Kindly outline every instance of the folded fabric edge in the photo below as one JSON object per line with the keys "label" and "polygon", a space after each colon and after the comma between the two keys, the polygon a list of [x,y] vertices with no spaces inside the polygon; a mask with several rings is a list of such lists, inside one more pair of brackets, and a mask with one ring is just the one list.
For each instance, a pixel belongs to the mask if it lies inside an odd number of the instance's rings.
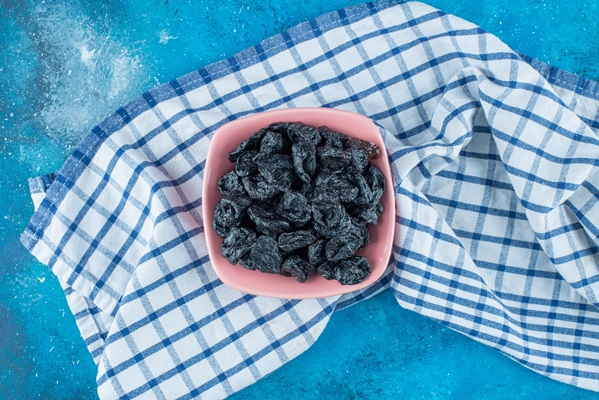
{"label": "folded fabric edge", "polygon": [[34,211],[37,211],[41,203],[46,196],[46,193],[49,187],[54,181],[56,177],[56,173],[51,173],[49,174],[43,175],[31,178],[28,179],[28,184],[34,207]]}
{"label": "folded fabric edge", "polygon": [[599,100],[599,82],[581,76],[556,67],[537,59],[515,51],[521,58],[536,70],[552,85],[573,91],[581,95],[597,100]]}

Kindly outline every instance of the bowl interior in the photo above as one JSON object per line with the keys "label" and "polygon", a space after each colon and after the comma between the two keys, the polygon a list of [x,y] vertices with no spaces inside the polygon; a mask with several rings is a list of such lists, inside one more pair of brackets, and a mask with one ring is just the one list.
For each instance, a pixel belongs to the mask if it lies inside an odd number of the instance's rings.
{"label": "bowl interior", "polygon": [[[371,120],[359,114],[340,110],[324,108],[292,108],[265,112],[246,117],[227,123],[217,130],[213,136],[206,161],[203,185],[203,214],[206,240],[210,259],[217,275],[226,285],[246,293],[271,297],[291,299],[318,298],[346,293],[361,289],[375,282],[383,273],[387,267],[392,247],[395,223],[395,206],[391,173],[383,141],[378,129]],[[217,235],[212,226],[215,207],[222,197],[217,187],[218,180],[224,175],[234,169],[234,163],[229,162],[227,155],[255,132],[275,122],[299,122],[315,126],[325,126],[350,136],[374,143],[381,148],[382,156],[372,161],[381,170],[386,180],[386,188],[381,200],[384,210],[376,225],[368,225],[370,244],[356,254],[367,257],[371,267],[371,274],[362,282],[356,285],[342,285],[336,281],[329,281],[314,273],[305,283],[299,283],[294,278],[248,270],[238,265],[231,265],[220,253],[223,239]]]}

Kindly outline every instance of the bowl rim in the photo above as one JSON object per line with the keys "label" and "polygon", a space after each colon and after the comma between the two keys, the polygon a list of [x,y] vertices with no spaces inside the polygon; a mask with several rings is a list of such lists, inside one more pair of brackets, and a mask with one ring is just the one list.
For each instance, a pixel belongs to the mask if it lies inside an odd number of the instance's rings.
{"label": "bowl rim", "polygon": [[[393,219],[396,214],[396,206],[393,194],[393,183],[391,171],[384,142],[379,130],[371,119],[359,113],[344,110],[322,107],[296,107],[259,112],[230,121],[218,128],[212,136],[205,163],[202,192],[203,199],[202,215],[204,226],[204,234],[209,258],[215,272],[219,279],[228,286],[244,293],[282,299],[300,299],[321,298],[349,293],[363,289],[375,283],[384,273],[387,268],[391,254],[396,226],[395,221],[391,221],[385,234],[387,237],[382,256],[386,263],[384,267],[377,269],[376,273],[373,269],[368,277],[363,281],[355,285],[332,285],[326,289],[310,290],[310,283],[301,283],[294,281],[290,284],[302,285],[300,290],[301,294],[297,293],[290,294],[278,289],[275,284],[272,290],[256,290],[250,286],[245,286],[238,281],[230,279],[228,275],[223,273],[221,264],[242,268],[241,266],[230,264],[219,252],[213,255],[213,249],[220,248],[223,239],[217,235],[212,226],[214,210],[209,210],[206,205],[206,194],[216,188],[217,196],[221,196],[216,184],[221,177],[211,177],[212,160],[223,156],[215,154],[217,150],[214,144],[222,140],[221,136],[226,135],[229,131],[243,126],[252,121],[264,119],[273,121],[266,123],[263,127],[275,122],[303,122],[301,118],[294,117],[310,113],[328,117],[334,116],[352,120],[357,123],[366,124],[378,133],[379,143],[375,143],[381,148],[381,158],[384,169],[380,169],[386,179],[386,186],[382,197],[389,197],[388,202],[392,206],[391,212]],[[254,132],[247,132],[249,137]],[[324,279],[318,275],[317,279]]]}

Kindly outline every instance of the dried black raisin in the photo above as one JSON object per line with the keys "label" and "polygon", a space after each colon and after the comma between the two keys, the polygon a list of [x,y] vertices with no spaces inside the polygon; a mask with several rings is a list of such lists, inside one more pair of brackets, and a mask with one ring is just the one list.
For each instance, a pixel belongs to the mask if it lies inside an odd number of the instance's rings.
{"label": "dried black raisin", "polygon": [[365,247],[370,243],[370,239],[369,232],[365,224],[356,224],[354,223],[353,231],[355,235],[361,238],[361,243],[359,249],[361,249]]}
{"label": "dried black raisin", "polygon": [[260,148],[259,157],[262,158],[269,155],[274,154],[278,154],[282,152],[283,146],[283,139],[280,133],[274,132],[269,130],[263,137],[260,144]]}
{"label": "dried black raisin", "polygon": [[363,172],[366,167],[367,167],[369,163],[367,155],[363,149],[353,148],[345,149],[345,153],[349,156],[350,160],[350,164],[360,172]]}
{"label": "dried black raisin", "polygon": [[308,261],[313,265],[319,265],[326,262],[327,260],[325,253],[325,249],[327,241],[323,239],[319,239],[308,247]]}
{"label": "dried black raisin", "polygon": [[291,252],[298,249],[306,247],[313,243],[317,238],[312,230],[300,230],[292,232],[282,233],[278,238],[278,244],[280,249],[285,252]]}
{"label": "dried black raisin", "polygon": [[339,172],[349,164],[350,160],[349,156],[343,151],[339,149],[330,147],[320,147],[316,149],[317,158],[319,167],[322,172],[331,174]]}
{"label": "dried black raisin", "polygon": [[384,176],[380,170],[373,164],[369,164],[365,170],[364,175],[365,179],[371,190],[372,194],[372,202],[376,205],[380,200],[382,196],[385,189],[385,180]]}
{"label": "dried black raisin", "polygon": [[311,220],[312,216],[311,208],[306,198],[301,193],[290,190],[284,193],[281,197],[276,209],[279,215],[292,222],[295,227],[301,227],[307,224]]}
{"label": "dried black raisin", "polygon": [[339,261],[355,255],[355,252],[364,247],[369,243],[369,236],[368,231],[364,225],[358,224],[352,224],[352,228],[342,234],[331,239],[326,245],[325,250],[325,254],[328,261]]}
{"label": "dried black raisin", "polygon": [[329,239],[342,233],[349,229],[352,223],[349,215],[341,204],[338,199],[321,194],[311,202],[312,209],[313,225],[315,230],[322,236]]}
{"label": "dried black raisin", "polygon": [[286,122],[277,122],[270,125],[269,125],[267,129],[280,134],[287,134],[288,128],[291,124]]}
{"label": "dried black raisin", "polygon": [[260,129],[258,132],[254,133],[251,137],[244,141],[233,151],[229,153],[228,158],[230,162],[236,162],[239,156],[244,152],[250,150],[258,150],[260,142],[262,138],[266,132],[266,129]]}
{"label": "dried black raisin", "polygon": [[246,269],[250,270],[254,270],[257,268],[256,267],[253,262],[251,256],[251,249],[250,252],[249,252],[244,255],[238,260],[240,265]]}
{"label": "dried black raisin", "polygon": [[338,132],[332,130],[325,126],[323,126],[318,128],[319,131],[323,140],[324,141],[319,144],[324,147],[331,147],[339,149],[343,149],[344,144],[348,142],[350,138],[347,136]]}
{"label": "dried black raisin", "polygon": [[248,176],[242,178],[242,182],[243,186],[247,193],[249,197],[253,199],[262,201],[270,199],[280,192],[277,187],[267,182],[262,176],[258,175],[257,177]]}
{"label": "dried black raisin", "polygon": [[297,255],[292,255],[286,259],[283,263],[281,267],[281,273],[289,276],[293,276],[297,281],[301,283],[305,282],[308,278],[315,270],[314,266],[309,263],[301,257]]}
{"label": "dried black raisin", "polygon": [[252,247],[256,242],[256,233],[246,228],[237,228],[233,227],[230,231],[228,235],[223,242],[221,249],[221,254],[232,264],[236,264],[241,257],[250,251]]}
{"label": "dried black raisin", "polygon": [[338,197],[342,203],[350,203],[358,196],[359,190],[344,174],[330,174],[320,173],[316,179],[315,186],[322,192]]}
{"label": "dried black raisin", "polygon": [[373,143],[364,141],[356,138],[352,138],[347,142],[345,144],[346,148],[351,148],[362,149],[365,153],[367,155],[368,161],[378,158],[380,155],[380,148]]}
{"label": "dried black raisin", "polygon": [[218,181],[217,185],[222,195],[224,196],[245,195],[246,193],[241,182],[240,181],[238,175],[232,171],[225,175]]}
{"label": "dried black raisin", "polygon": [[268,183],[274,186],[281,191],[285,191],[289,189],[293,182],[295,175],[292,161],[290,156],[281,154],[273,154],[268,157],[258,161],[258,169],[260,173]]}
{"label": "dried black raisin", "polygon": [[375,206],[369,205],[354,205],[347,208],[347,210],[350,215],[357,223],[370,224],[376,225],[378,221],[380,214],[379,209],[382,213],[382,205],[383,204],[379,203]]}
{"label": "dried black raisin", "polygon": [[291,149],[293,164],[296,173],[303,182],[309,183],[311,180],[311,175],[313,175],[316,169],[316,148],[310,143],[306,141],[301,141],[301,142],[294,144]]}
{"label": "dried black raisin", "polygon": [[245,215],[245,212],[251,203],[250,199],[244,196],[235,196],[227,198],[223,198],[216,206],[213,222],[213,227],[219,236],[224,238],[228,236],[231,228],[238,226]]}
{"label": "dried black raisin", "polygon": [[336,279],[343,285],[355,285],[365,280],[369,276],[371,269],[367,259],[364,257],[352,257],[345,259],[338,262],[334,270]]}
{"label": "dried black raisin", "polygon": [[262,233],[271,236],[278,237],[282,232],[289,231],[291,228],[290,224],[280,216],[271,208],[263,204],[255,203],[249,206],[247,213],[255,224],[257,230]]}
{"label": "dried black raisin", "polygon": [[358,194],[354,200],[352,200],[351,204],[356,205],[372,205],[373,201],[373,196],[372,191],[366,180],[363,175],[356,170],[352,168],[348,168],[345,175],[358,189]]}
{"label": "dried black raisin", "polygon": [[350,257],[355,255],[355,252],[359,249],[362,242],[360,238],[352,235],[336,236],[328,242],[326,246],[325,251],[326,257],[328,261],[339,261]]}
{"label": "dried black raisin", "polygon": [[304,182],[300,187],[298,191],[309,201],[310,201],[314,198],[315,194],[315,186],[313,182],[309,182],[309,183]]}
{"label": "dried black raisin", "polygon": [[306,140],[310,142],[315,146],[319,144],[321,140],[321,135],[317,128],[301,123],[297,122],[289,125],[287,129],[287,133],[289,137],[293,143],[298,143]]}
{"label": "dried black raisin", "polygon": [[235,170],[237,175],[241,177],[252,175],[257,171],[257,163],[254,157],[259,153],[254,150],[250,150],[245,152],[241,153],[237,159]]}
{"label": "dried black raisin", "polygon": [[267,235],[259,236],[250,253],[249,259],[250,257],[249,265],[262,272],[277,274],[280,272],[280,268],[282,261],[282,257],[278,249],[276,241],[271,237]]}
{"label": "dried black raisin", "polygon": [[336,279],[336,275],[337,263],[333,262],[327,262],[329,261],[326,262],[321,264],[316,267],[316,270],[319,275],[328,280]]}

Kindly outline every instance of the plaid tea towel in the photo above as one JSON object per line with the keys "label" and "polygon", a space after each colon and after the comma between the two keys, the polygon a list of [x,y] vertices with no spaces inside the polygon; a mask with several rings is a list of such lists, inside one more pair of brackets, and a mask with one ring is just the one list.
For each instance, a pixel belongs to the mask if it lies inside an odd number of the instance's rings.
{"label": "plaid tea towel", "polygon": [[[423,4],[380,1],[348,8],[311,20],[232,57],[158,87],[121,108],[89,133],[56,176],[33,179],[30,184],[38,207],[22,237],[22,243],[59,277],[83,337],[98,367],[97,381],[100,398],[222,398],[251,384],[298,355],[318,339],[332,312],[390,287],[402,306],[430,317],[455,330],[498,349],[529,368],[556,380],[599,391],[599,136],[599,85],[522,56],[477,26]],[[204,161],[213,131],[228,121],[265,110],[304,106],[334,107],[360,113],[374,119],[385,141],[393,171],[397,209],[395,245],[388,270],[379,283],[365,290],[340,297],[295,301],[256,297],[225,287],[212,270],[204,242],[201,192]]]}

